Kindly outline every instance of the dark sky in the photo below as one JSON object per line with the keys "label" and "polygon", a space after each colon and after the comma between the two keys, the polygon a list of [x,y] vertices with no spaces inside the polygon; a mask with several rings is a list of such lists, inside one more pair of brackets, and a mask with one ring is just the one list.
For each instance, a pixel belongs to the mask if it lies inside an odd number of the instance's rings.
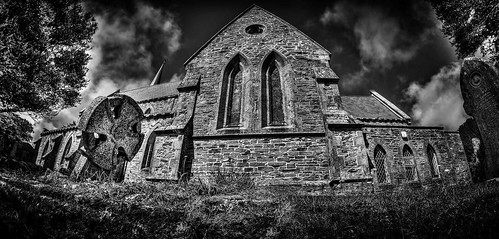
{"label": "dark sky", "polygon": [[420,0],[382,1],[321,1],[299,0],[277,1],[150,1],[86,1],[86,7],[97,17],[98,29],[93,38],[94,46],[87,76],[90,82],[88,87],[82,91],[82,106],[61,112],[59,116],[42,125],[47,128],[58,127],[76,119],[77,112],[98,95],[109,94],[118,88],[127,89],[147,85],[165,58],[166,62],[163,81],[180,80],[183,73],[183,63],[219,30],[240,13],[253,4],[257,4],[295,26],[331,52],[331,67],[340,77],[340,92],[344,95],[368,95],[370,89],[377,91],[412,116],[415,124],[444,126],[454,131],[466,117],[463,110],[458,81],[459,66],[453,48],[439,30],[440,23],[428,3]]}

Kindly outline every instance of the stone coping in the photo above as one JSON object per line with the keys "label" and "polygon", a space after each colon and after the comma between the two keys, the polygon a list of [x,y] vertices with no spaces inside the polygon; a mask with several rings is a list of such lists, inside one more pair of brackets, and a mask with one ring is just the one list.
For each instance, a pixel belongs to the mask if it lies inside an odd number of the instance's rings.
{"label": "stone coping", "polygon": [[229,138],[254,138],[281,137],[325,137],[327,133],[323,132],[274,132],[268,133],[270,132],[266,132],[264,133],[242,133],[232,134],[210,135],[195,135],[191,138],[196,139],[208,139]]}

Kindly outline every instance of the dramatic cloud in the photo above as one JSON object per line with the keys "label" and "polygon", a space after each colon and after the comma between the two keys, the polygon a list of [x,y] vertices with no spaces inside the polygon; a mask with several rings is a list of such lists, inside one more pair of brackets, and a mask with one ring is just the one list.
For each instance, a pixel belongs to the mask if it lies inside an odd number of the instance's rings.
{"label": "dramatic cloud", "polygon": [[[145,3],[138,2],[127,5],[127,9],[113,8],[107,7],[104,12],[97,3],[89,3],[88,9],[95,12],[95,17],[99,27],[92,38],[92,50],[88,53],[92,56],[87,66],[89,70],[86,76],[89,82],[86,88],[81,90],[82,100],[79,106],[61,111],[59,115],[50,120],[46,120],[38,124],[59,127],[77,120],[79,112],[98,96],[110,94],[119,89],[126,90],[148,85],[152,79],[159,65],[164,59],[168,60],[180,47],[181,30],[170,12],[155,8]],[[35,126],[36,130],[34,137],[37,137],[42,126]],[[174,74],[173,80],[178,80],[179,76]]]}
{"label": "dramatic cloud", "polygon": [[122,11],[114,12],[106,12],[96,18],[99,28],[93,37],[94,47],[93,51],[95,57],[90,64],[93,66],[89,72],[90,78],[96,83],[102,80],[111,80],[123,88],[130,83],[135,83],[140,82],[144,85],[150,81],[154,74],[155,70],[152,65],[153,61],[161,62],[162,58],[168,58],[171,54],[179,49],[180,45],[179,41],[181,33],[180,29],[176,24],[173,17],[170,13],[139,3],[137,6],[136,12],[132,15]]}
{"label": "dramatic cloud", "polygon": [[447,129],[452,130],[457,130],[460,125],[466,120],[467,116],[463,108],[463,101],[460,89],[459,81],[460,67],[460,63],[454,63],[454,64],[441,68],[439,72],[430,79],[432,80],[423,86],[413,82],[406,91],[406,95],[412,100],[416,100],[416,104],[413,106],[412,113],[413,118],[421,125],[438,125],[443,126]]}
{"label": "dramatic cloud", "polygon": [[56,128],[52,122],[48,122],[48,121],[43,120],[38,123],[34,125],[33,129],[34,131],[33,138],[36,139],[40,137],[40,133],[44,131],[45,129],[47,130],[51,130],[56,129]]}
{"label": "dramatic cloud", "polygon": [[[345,76],[342,82],[345,87],[356,87],[363,83],[369,78],[368,74],[374,72],[382,72],[393,67],[394,64],[407,62],[413,58],[417,52],[426,42],[429,36],[437,31],[437,21],[431,11],[427,3],[415,2],[404,2],[405,6],[387,6],[390,4],[394,5],[399,3],[384,2],[383,4],[372,5],[367,2],[362,3],[354,1],[339,1],[331,9],[327,9],[320,18],[321,23],[327,26],[328,24],[342,25],[347,29],[351,29],[354,38],[357,42],[360,62],[360,70]],[[390,9],[403,9],[399,12]]]}

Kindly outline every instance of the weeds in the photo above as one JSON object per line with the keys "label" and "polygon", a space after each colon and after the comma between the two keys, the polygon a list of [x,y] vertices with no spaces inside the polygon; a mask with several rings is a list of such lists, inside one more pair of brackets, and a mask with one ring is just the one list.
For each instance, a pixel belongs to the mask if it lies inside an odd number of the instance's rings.
{"label": "weeds", "polygon": [[188,189],[194,191],[198,195],[207,195],[211,196],[219,194],[236,194],[255,189],[255,183],[253,179],[250,174],[244,173],[226,173],[218,171],[217,173],[207,179],[195,178],[189,182],[184,184]]}
{"label": "weeds", "polygon": [[423,238],[431,237],[474,238],[494,238],[499,231],[499,183],[495,182],[473,185],[431,188],[426,190],[398,191],[391,193],[357,196],[299,195],[294,192],[282,190],[277,192],[270,188],[255,187],[255,183],[248,174],[229,174],[220,172],[209,179],[192,179],[188,182],[172,183],[116,183],[105,181],[85,181],[76,183],[52,173],[40,174],[36,182],[29,176],[3,172],[0,176],[0,228],[3,238],[172,238]]}

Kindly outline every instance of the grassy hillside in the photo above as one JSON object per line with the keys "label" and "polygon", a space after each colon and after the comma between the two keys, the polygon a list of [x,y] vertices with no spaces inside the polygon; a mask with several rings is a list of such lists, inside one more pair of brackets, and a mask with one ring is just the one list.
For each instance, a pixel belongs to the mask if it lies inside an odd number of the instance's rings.
{"label": "grassy hillside", "polygon": [[386,194],[359,196],[308,195],[294,191],[255,187],[253,181],[247,175],[221,175],[209,182],[194,180],[185,184],[163,183],[146,183],[74,182],[61,178],[54,174],[46,175],[27,174],[3,171],[0,175],[0,238],[382,238],[496,238],[499,232],[499,183],[494,182],[482,184]]}

